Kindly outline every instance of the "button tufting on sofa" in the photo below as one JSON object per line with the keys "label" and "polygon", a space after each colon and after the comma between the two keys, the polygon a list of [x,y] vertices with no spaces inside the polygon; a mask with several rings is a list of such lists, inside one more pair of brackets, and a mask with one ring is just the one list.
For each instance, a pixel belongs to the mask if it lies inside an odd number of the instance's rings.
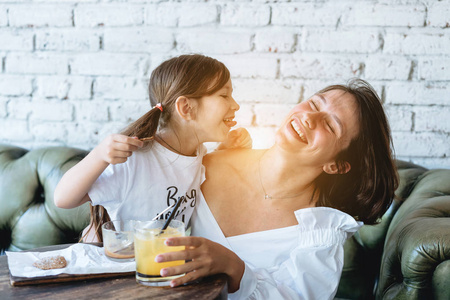
{"label": "button tufting on sofa", "polygon": [[73,242],[77,241],[82,230],[89,223],[89,204],[73,209],[68,210],[58,208],[54,205],[53,198],[54,189],[64,173],[86,155],[87,151],[65,147],[49,147],[29,151],[18,147],[4,145],[0,145],[0,249],[2,253],[6,250],[17,251],[49,245]]}

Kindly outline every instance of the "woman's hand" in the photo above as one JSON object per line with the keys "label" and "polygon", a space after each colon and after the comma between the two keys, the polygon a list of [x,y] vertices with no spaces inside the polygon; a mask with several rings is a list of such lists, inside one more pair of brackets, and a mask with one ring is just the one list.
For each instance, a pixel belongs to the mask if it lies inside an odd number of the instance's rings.
{"label": "woman's hand", "polygon": [[228,288],[229,292],[234,292],[239,289],[239,284],[244,272],[245,266],[244,262],[232,251],[221,245],[204,238],[198,237],[175,237],[166,239],[165,244],[169,246],[185,246],[186,250],[160,254],[156,256],[155,261],[159,262],[163,262],[181,260],[187,260],[185,264],[177,266],[165,268],[161,270],[161,276],[169,276],[186,273],[187,274],[171,281],[171,286],[175,287],[206,276],[220,273],[224,273],[228,275]]}
{"label": "woman's hand", "polygon": [[112,134],[105,138],[93,151],[96,154],[98,158],[109,164],[113,164],[124,163],[131,156],[133,152],[142,147],[144,143],[136,137],[131,137],[119,134]]}
{"label": "woman's hand", "polygon": [[224,142],[220,143],[216,150],[231,149],[238,148],[251,149],[252,147],[252,140],[250,135],[248,131],[244,128],[238,128],[238,129],[230,131],[228,134],[227,138]]}

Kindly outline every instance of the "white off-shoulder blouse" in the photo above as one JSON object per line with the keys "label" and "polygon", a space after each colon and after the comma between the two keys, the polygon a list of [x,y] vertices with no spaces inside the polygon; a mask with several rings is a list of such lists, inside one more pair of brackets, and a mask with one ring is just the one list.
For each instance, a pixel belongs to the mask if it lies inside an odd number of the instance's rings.
{"label": "white off-shoulder blouse", "polygon": [[229,237],[225,237],[203,197],[200,192],[199,202],[191,218],[192,235],[204,237],[221,244],[236,253],[245,263],[245,271],[238,291],[229,295],[229,299],[333,299],[336,293],[343,266],[344,253],[343,248],[344,242],[356,232],[363,224],[344,212],[332,208],[320,207],[301,209],[294,212],[299,225]]}

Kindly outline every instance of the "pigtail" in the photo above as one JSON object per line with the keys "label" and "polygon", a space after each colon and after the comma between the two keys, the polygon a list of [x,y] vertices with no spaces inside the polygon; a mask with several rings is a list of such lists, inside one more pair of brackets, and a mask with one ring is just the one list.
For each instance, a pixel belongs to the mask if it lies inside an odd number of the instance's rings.
{"label": "pigtail", "polygon": [[92,230],[94,230],[95,237],[96,237],[98,242],[103,242],[103,238],[102,233],[101,226],[105,223],[111,220],[106,210],[103,206],[98,205],[94,206],[90,204],[90,223],[84,235],[80,238],[79,242],[83,242]]}
{"label": "pigtail", "polygon": [[126,129],[122,131],[122,134],[128,136],[141,138],[150,137],[154,137],[155,134],[158,127],[159,121],[163,111],[163,109],[160,102],[149,111],[127,127]]}

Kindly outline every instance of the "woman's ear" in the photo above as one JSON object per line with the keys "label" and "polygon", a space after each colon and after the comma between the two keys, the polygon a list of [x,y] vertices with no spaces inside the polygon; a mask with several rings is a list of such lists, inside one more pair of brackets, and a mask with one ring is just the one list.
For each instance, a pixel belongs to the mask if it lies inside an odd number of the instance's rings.
{"label": "woman's ear", "polygon": [[195,118],[194,109],[195,101],[192,100],[184,96],[181,96],[176,99],[175,104],[175,109],[179,116],[185,120],[192,120]]}
{"label": "woman's ear", "polygon": [[326,173],[331,175],[336,174],[344,174],[348,173],[351,169],[351,165],[347,161],[343,161],[339,163],[341,168],[338,168],[338,166],[336,162],[330,163],[323,166],[323,169]]}

